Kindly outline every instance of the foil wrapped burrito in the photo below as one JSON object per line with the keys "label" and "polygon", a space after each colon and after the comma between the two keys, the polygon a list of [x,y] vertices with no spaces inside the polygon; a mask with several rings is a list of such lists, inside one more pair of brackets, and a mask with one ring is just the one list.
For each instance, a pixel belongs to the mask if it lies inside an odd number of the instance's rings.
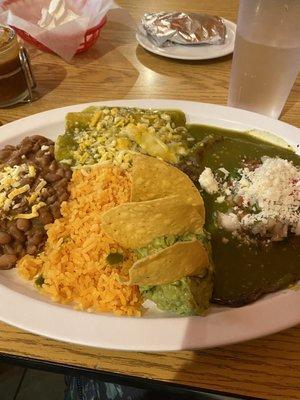
{"label": "foil wrapped burrito", "polygon": [[211,45],[218,44],[224,44],[226,37],[226,27],[223,21],[220,17],[206,14],[202,14],[178,12],[162,12],[158,13],[147,13],[142,17],[140,25],[140,31],[147,36],[152,42],[158,46],[165,46],[173,43],[180,44],[207,44]]}

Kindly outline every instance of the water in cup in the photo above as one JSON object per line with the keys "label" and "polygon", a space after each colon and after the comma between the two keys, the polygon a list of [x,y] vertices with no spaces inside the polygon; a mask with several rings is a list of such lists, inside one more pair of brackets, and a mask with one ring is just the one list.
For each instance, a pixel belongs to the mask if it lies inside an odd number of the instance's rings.
{"label": "water in cup", "polygon": [[[265,0],[261,2],[257,0],[242,0],[240,7],[231,76],[228,101],[228,105],[253,111],[273,117],[278,118],[295,81],[300,67],[300,28],[294,29],[294,24],[300,25],[299,20],[297,24],[295,17],[300,16],[300,2],[275,0]],[[291,8],[289,3],[293,3]]]}
{"label": "water in cup", "polygon": [[300,46],[296,47],[275,47],[249,41],[237,34],[235,45],[235,51],[240,54],[234,61],[234,68],[237,73],[230,87],[229,97],[230,101],[230,105],[267,115],[276,118],[278,117],[286,101],[298,73],[298,67],[300,63]]}

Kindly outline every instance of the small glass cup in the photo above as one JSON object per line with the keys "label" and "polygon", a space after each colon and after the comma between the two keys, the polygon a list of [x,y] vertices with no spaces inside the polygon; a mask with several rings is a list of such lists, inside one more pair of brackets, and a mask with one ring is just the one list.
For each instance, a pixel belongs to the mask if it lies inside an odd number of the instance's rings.
{"label": "small glass cup", "polygon": [[33,101],[33,94],[32,90],[37,86],[32,71],[28,54],[25,48],[20,47],[14,30],[8,26],[0,25],[0,108],[11,106],[20,103]]}
{"label": "small glass cup", "polygon": [[232,65],[228,101],[228,105],[260,113],[274,118],[278,118],[296,79],[300,68],[300,0],[240,0],[235,46]]}

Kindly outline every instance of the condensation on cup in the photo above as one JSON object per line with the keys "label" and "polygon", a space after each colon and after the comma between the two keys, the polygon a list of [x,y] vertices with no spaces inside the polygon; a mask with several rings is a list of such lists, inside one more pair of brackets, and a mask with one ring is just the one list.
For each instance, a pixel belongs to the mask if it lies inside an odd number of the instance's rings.
{"label": "condensation on cup", "polygon": [[241,0],[239,9],[237,31],[232,66],[228,100],[228,105],[260,113],[275,118],[279,117],[289,94],[296,79],[300,68],[300,0]]}

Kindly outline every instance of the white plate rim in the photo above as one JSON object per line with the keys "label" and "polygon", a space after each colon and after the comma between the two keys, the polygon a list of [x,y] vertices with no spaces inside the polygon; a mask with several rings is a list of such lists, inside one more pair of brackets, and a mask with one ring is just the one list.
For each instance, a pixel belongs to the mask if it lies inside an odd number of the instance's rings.
{"label": "white plate rim", "polygon": [[[226,19],[222,18],[226,25],[227,29],[229,28],[234,34],[233,40],[231,42],[229,47],[224,49],[219,49],[215,46],[216,51],[214,55],[199,55],[179,56],[175,54],[172,54],[172,48],[170,47],[171,52],[164,52],[158,47],[154,46],[148,38],[143,35],[138,31],[136,33],[136,39],[138,44],[148,51],[154,54],[167,58],[175,59],[180,60],[186,60],[195,61],[208,60],[222,57],[228,55],[232,53],[234,49],[235,36],[236,32],[236,24],[233,22]],[[196,48],[196,45],[192,46]]]}
{"label": "white plate rim", "polygon": [[[204,317],[189,317],[145,318],[115,317],[111,315],[93,314],[70,309],[50,303],[32,298],[17,292],[4,285],[3,272],[0,277],[0,320],[30,332],[54,339],[77,344],[117,350],[156,351],[170,351],[207,348],[241,342],[274,333],[300,323],[300,291],[287,289],[267,296],[257,302],[241,308],[225,309],[221,312],[217,312]],[[252,128],[270,131],[285,138],[293,146],[299,145],[300,130],[283,122],[254,113],[223,106],[185,101],[155,99],[147,100],[119,100],[79,104],[42,112],[10,123],[0,127],[0,143],[14,139],[36,131],[42,134],[45,122],[50,121],[50,130],[53,123],[61,123],[66,113],[70,111],[79,111],[91,105],[97,105],[162,108],[181,108],[195,122],[195,115],[198,122],[236,129],[247,129]]]}

